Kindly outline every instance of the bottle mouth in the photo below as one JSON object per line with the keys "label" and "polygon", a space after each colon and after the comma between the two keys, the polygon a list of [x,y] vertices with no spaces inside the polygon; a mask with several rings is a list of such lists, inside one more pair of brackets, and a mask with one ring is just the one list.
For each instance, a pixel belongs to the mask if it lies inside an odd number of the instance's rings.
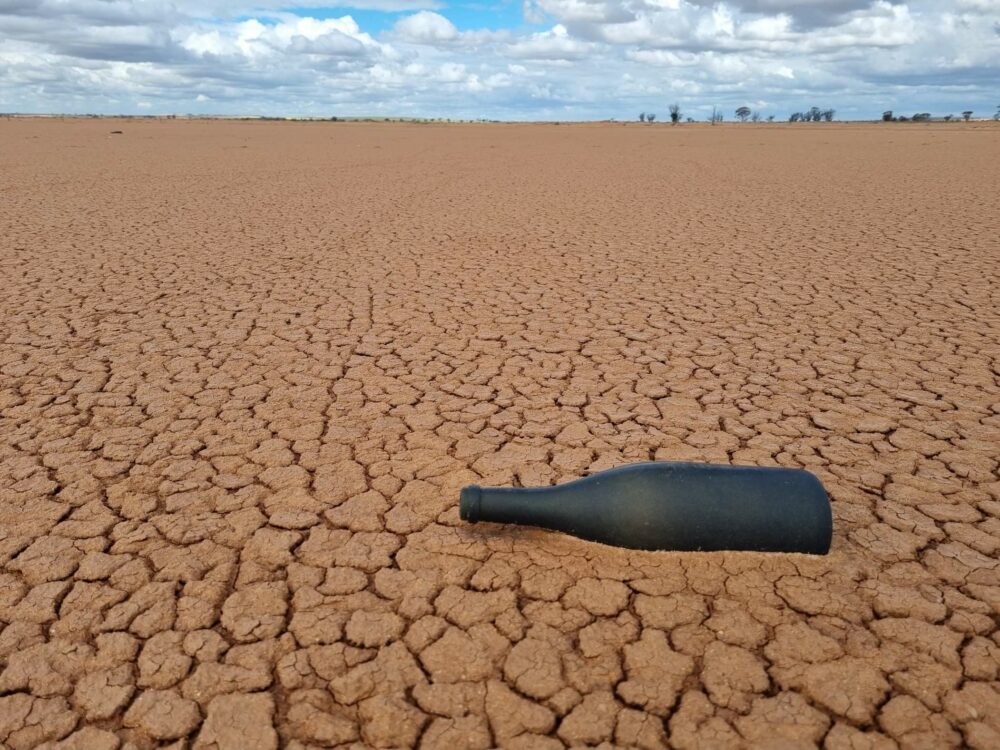
{"label": "bottle mouth", "polygon": [[480,486],[475,485],[469,485],[462,489],[460,495],[460,518],[470,523],[476,523],[480,519],[481,511],[481,498],[482,494]]}

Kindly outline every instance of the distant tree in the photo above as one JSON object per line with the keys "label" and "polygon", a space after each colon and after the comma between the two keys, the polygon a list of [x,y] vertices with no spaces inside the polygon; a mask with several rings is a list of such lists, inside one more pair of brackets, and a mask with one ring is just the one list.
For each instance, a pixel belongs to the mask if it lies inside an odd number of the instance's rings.
{"label": "distant tree", "polygon": [[639,121],[643,123],[646,119],[646,115],[644,112],[639,114]]}
{"label": "distant tree", "polygon": [[656,118],[656,114],[654,113],[647,113],[646,117],[646,121],[650,123],[652,123]]}
{"label": "distant tree", "polygon": [[749,107],[745,106],[740,106],[742,107],[737,108],[735,112],[736,116],[739,118],[741,122],[746,122],[747,118],[751,115],[751,111]]}
{"label": "distant tree", "polygon": [[888,110],[883,112],[882,117],[882,121],[888,122],[893,121],[893,110]]}
{"label": "distant tree", "polygon": [[814,106],[810,108],[808,114],[808,119],[814,122],[819,122],[822,118],[822,111],[818,107]]}
{"label": "distant tree", "polygon": [[695,121],[696,120],[692,117],[688,116],[687,118],[686,116],[686,122],[690,123],[694,123]]}
{"label": "distant tree", "polygon": [[723,116],[721,112],[719,112],[716,106],[713,106],[712,112],[710,116],[710,122],[713,126],[717,123],[721,123],[723,120]]}
{"label": "distant tree", "polygon": [[900,122],[905,122],[909,121],[909,118],[903,115],[900,115],[896,120]]}
{"label": "distant tree", "polygon": [[835,111],[834,109],[827,109],[822,112],[822,116],[824,120],[828,122],[832,122],[834,117]]}
{"label": "distant tree", "polygon": [[678,104],[674,103],[674,104],[669,105],[669,111],[670,117],[672,124],[676,124],[680,121],[681,117],[681,113],[680,108]]}
{"label": "distant tree", "polygon": [[925,122],[931,120],[931,114],[926,112],[922,113],[917,113],[913,115],[911,119],[915,122]]}
{"label": "distant tree", "polygon": [[993,115],[993,119],[996,120],[1000,120],[1000,105],[998,105],[997,108],[997,112]]}
{"label": "distant tree", "polygon": [[760,121],[761,117],[760,113],[758,111],[754,111],[751,115],[750,120],[755,123]]}
{"label": "distant tree", "polygon": [[947,122],[949,122],[952,120],[953,116],[952,114],[946,114],[943,119]]}
{"label": "distant tree", "polygon": [[767,117],[767,121],[769,122],[773,122],[775,118],[775,116],[774,115],[770,115]]}
{"label": "distant tree", "polygon": [[789,117],[789,122],[797,122],[803,119],[803,115],[798,112],[793,112]]}
{"label": "distant tree", "polygon": [[968,110],[967,111],[963,111],[962,114],[963,119],[967,122],[969,121],[974,111]]}

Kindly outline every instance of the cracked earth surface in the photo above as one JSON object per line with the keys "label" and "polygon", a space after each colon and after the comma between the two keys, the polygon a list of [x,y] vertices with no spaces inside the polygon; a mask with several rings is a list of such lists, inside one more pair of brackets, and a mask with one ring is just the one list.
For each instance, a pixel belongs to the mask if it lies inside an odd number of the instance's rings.
{"label": "cracked earth surface", "polygon": [[[0,121],[0,746],[7,748],[298,748],[331,746],[453,748],[667,747],[1000,748],[1000,574],[1000,448],[998,131],[976,126],[656,127]],[[456,506],[461,485],[542,485],[649,458],[805,467],[817,474],[831,493],[836,527],[830,556],[642,553],[606,548],[545,531],[461,523]]]}

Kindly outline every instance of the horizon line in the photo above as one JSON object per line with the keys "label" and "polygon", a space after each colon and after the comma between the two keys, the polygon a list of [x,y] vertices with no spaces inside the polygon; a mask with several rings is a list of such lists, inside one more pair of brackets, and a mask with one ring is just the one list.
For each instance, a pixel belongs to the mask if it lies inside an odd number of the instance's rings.
{"label": "horizon line", "polygon": [[[637,118],[623,119],[613,117],[584,119],[501,119],[482,117],[411,116],[403,115],[282,115],[170,113],[131,114],[121,113],[110,114],[42,112],[0,112],[0,119],[23,118],[116,119],[158,120],[163,119],[208,120],[234,120],[338,122],[389,122],[393,121],[494,124],[562,123],[571,124],[602,123],[633,123],[647,125],[735,124],[750,125],[798,124],[810,121],[791,121],[787,118],[767,120],[763,118],[757,121],[741,121],[735,118],[712,123],[710,119],[686,119],[676,122],[666,119],[643,122]],[[997,115],[965,118],[953,115],[930,115],[927,119],[915,120],[904,114],[905,122],[998,122]],[[860,123],[887,122],[882,117],[870,118],[839,118],[823,123]],[[898,118],[888,122],[900,122]]]}

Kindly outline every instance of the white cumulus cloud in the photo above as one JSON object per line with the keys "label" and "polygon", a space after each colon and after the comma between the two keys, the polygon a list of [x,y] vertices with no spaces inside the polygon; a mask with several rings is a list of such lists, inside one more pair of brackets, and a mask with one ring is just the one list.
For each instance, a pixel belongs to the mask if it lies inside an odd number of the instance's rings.
{"label": "white cumulus cloud", "polygon": [[[692,116],[748,104],[784,119],[788,112],[815,104],[834,108],[844,116],[873,116],[885,109],[947,113],[971,109],[986,116],[995,112],[1000,66],[1000,0],[523,0],[523,24],[502,28],[487,22],[472,30],[456,23],[444,0],[347,0],[334,13],[323,0],[105,0],[0,0],[0,100],[4,109],[20,111],[199,112],[262,114],[353,114],[552,118],[631,117],[633,112],[662,110],[675,100]],[[378,27],[351,9],[383,10],[396,13]]]}
{"label": "white cumulus cloud", "polygon": [[431,44],[456,40],[460,34],[454,24],[442,15],[431,11],[421,11],[412,15],[408,15],[397,22],[394,28],[397,34],[406,41]]}

